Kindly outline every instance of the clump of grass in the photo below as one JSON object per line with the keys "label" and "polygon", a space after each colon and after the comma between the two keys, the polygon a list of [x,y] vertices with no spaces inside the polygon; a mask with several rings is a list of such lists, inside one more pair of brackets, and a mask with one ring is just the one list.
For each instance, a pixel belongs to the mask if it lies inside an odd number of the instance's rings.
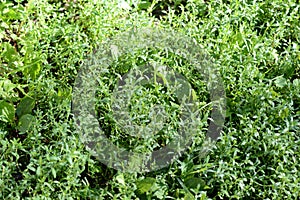
{"label": "clump of grass", "polygon": [[[230,2],[224,1],[171,1],[167,3],[160,1],[127,1],[127,6],[121,6],[119,1],[87,1],[33,1],[1,2],[0,7],[0,53],[0,148],[1,152],[0,197],[6,199],[157,199],[297,199],[299,195],[299,115],[299,82],[300,77],[299,24],[298,4],[294,1],[285,2],[281,1]],[[166,168],[150,173],[121,173],[102,164],[87,151],[79,138],[71,112],[72,90],[76,76],[85,59],[105,40],[134,26],[139,27],[155,25],[161,27],[170,27],[196,40],[214,61],[216,68],[221,73],[226,90],[227,102],[226,121],[221,138],[212,152],[204,158],[200,156],[201,148],[201,141],[194,141],[184,155]],[[99,120],[104,120],[103,129],[109,133],[119,128],[115,122],[109,118],[101,119],[110,113],[105,100],[111,97],[108,92],[113,91],[117,74],[121,75],[127,73],[134,63],[138,65],[143,64],[141,53],[135,57],[123,58],[124,62],[111,68],[108,74],[107,91],[99,88],[97,109]],[[194,73],[188,64],[177,65],[178,58],[150,50],[143,56],[147,58],[165,58],[164,64],[171,66],[186,77],[202,102],[209,102],[209,95],[201,75]],[[168,105],[176,103],[167,92],[163,95],[161,84],[154,87],[142,88],[142,93],[133,98],[145,103],[144,107],[134,109],[137,118],[147,111],[148,105],[159,102]],[[109,136],[121,145],[133,148],[137,145],[146,145],[135,138],[117,134]],[[168,139],[164,133],[156,137],[157,148],[166,144]],[[169,115],[173,114],[176,122],[176,109],[171,106]],[[203,117],[209,118],[208,111]],[[138,123],[144,123],[142,117]],[[151,97],[154,101],[146,101]]]}

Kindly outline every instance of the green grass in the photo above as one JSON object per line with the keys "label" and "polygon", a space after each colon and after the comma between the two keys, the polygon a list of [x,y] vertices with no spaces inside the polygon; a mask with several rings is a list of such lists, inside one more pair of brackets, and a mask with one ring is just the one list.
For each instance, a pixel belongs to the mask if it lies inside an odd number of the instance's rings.
{"label": "green grass", "polygon": [[[300,132],[299,128],[300,120],[300,26],[299,3],[295,1],[195,1],[128,1],[131,9],[122,8],[120,1],[93,1],[89,0],[65,1],[19,0],[21,1],[1,1],[0,6],[0,95],[0,199],[218,199],[297,199],[300,195]],[[169,28],[196,40],[214,62],[216,70],[221,74],[226,94],[226,119],[221,138],[216,144],[215,148],[205,157],[200,157],[203,134],[196,135],[194,141],[182,156],[166,168],[146,173],[123,173],[104,165],[91,154],[81,142],[72,111],[72,96],[75,80],[86,59],[95,52],[104,41],[118,34],[134,28],[150,27]],[[123,133],[117,123],[111,119],[111,109],[108,103],[117,77],[126,73],[134,65],[138,66],[148,61],[159,61],[173,68],[186,77],[203,104],[209,103],[206,86],[200,74],[194,73],[191,67],[182,58],[153,49],[145,49],[122,57],[99,82],[97,93],[97,115],[102,123],[102,127],[114,143],[143,152],[164,146],[173,135],[168,132],[153,137],[145,142]],[[175,128],[178,120],[176,105],[171,93],[164,93],[160,84],[140,89],[143,91],[133,99],[143,103],[131,109],[138,123],[144,123],[149,107],[158,102],[168,107],[167,116]],[[210,107],[203,114],[202,126],[199,131],[205,132]]]}

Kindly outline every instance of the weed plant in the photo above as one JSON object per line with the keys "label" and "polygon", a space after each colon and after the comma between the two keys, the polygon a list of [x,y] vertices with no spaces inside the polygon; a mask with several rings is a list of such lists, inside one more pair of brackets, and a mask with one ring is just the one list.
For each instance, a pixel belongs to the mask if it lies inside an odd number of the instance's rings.
{"label": "weed plant", "polygon": [[[128,1],[56,0],[1,1],[0,6],[0,183],[0,199],[192,199],[299,199],[300,193],[300,109],[300,27],[299,2],[295,0],[235,1],[174,0],[164,1],[132,0]],[[135,28],[154,27],[171,28],[196,40],[213,60],[222,77],[226,92],[226,119],[222,134],[215,147],[206,157],[200,157],[202,136],[191,144],[186,153],[169,166],[157,171],[146,173],[123,173],[107,167],[93,157],[80,140],[71,110],[72,94],[75,79],[86,58],[93,53],[102,42],[122,32]],[[177,63],[179,58],[166,56],[157,51],[146,50],[133,56],[124,57],[121,63],[111,69],[105,79],[100,79],[108,86],[114,86],[116,74],[124,74],[135,64],[141,64],[144,60],[156,58],[165,62],[187,77],[202,102],[209,102],[205,85],[201,79],[201,74],[192,73],[188,65]],[[162,134],[145,143],[120,132],[114,121],[110,121],[108,104],[111,90],[98,88],[97,115],[107,133],[116,130],[110,136],[115,143],[130,148],[158,148],[166,144],[169,138],[166,134]],[[176,122],[176,101],[171,100],[172,94],[162,92],[164,87],[142,88],[142,94],[134,97],[144,104],[132,109],[140,123],[145,120],[142,116],[152,104],[159,102],[169,106],[168,116],[171,122]],[[203,133],[207,127],[206,120],[209,116],[208,110],[203,115]]]}

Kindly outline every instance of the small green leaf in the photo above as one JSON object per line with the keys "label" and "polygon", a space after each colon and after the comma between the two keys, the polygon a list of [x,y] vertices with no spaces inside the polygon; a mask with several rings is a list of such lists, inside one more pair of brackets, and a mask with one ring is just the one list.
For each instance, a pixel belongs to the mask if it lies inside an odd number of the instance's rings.
{"label": "small green leaf", "polygon": [[27,114],[23,115],[19,120],[18,125],[18,130],[22,132],[25,132],[30,129],[32,125],[35,120],[35,117],[29,114]]}
{"label": "small green leaf", "polygon": [[285,78],[281,76],[277,77],[276,76],[275,82],[274,82],[277,87],[281,88],[285,86],[286,84],[287,86],[287,82]]}
{"label": "small green leaf", "polygon": [[23,73],[28,79],[29,77],[34,80],[36,79],[41,70],[40,60],[38,59],[34,59],[36,60],[32,60],[28,66],[24,68]]}
{"label": "small green leaf", "polygon": [[56,171],[52,166],[51,170],[53,177],[56,178]]}
{"label": "small green leaf", "polygon": [[165,191],[162,189],[158,189],[158,191],[157,189],[153,195],[154,196],[158,198],[159,199],[164,199],[165,195]]}
{"label": "small green leaf", "polygon": [[1,87],[4,91],[9,92],[15,88],[16,86],[16,85],[12,83],[9,79],[4,79],[6,80],[0,80],[0,89]]}
{"label": "small green leaf", "polygon": [[73,165],[73,161],[71,156],[68,156],[67,159],[70,165]]}
{"label": "small green leaf", "polygon": [[144,179],[137,182],[137,187],[139,192],[142,194],[147,192],[150,191],[154,184],[155,184],[156,180],[155,178],[148,177]]}
{"label": "small green leaf", "polygon": [[18,95],[14,90],[17,86],[17,85],[12,83],[9,79],[3,79],[5,80],[0,80],[0,98],[12,101],[16,100]]}
{"label": "small green leaf", "polygon": [[41,64],[37,63],[35,64],[29,68],[26,69],[26,75],[29,76],[34,80],[35,80],[40,71],[41,70],[40,65]]}
{"label": "small green leaf", "polygon": [[147,1],[141,1],[139,5],[138,6],[139,9],[143,10],[144,8],[144,10],[148,9],[151,5],[151,2]]}
{"label": "small green leaf", "polygon": [[297,88],[299,88],[300,86],[300,79],[296,79],[294,80],[293,81],[293,85]]}
{"label": "small green leaf", "polygon": [[6,42],[1,44],[0,45],[0,50],[2,50],[2,53],[0,55],[3,57],[4,61],[5,61],[11,64],[14,62],[19,60],[20,58],[20,57],[18,53],[15,49],[10,43]]}
{"label": "small green leaf", "polygon": [[125,186],[125,184],[124,175],[122,174],[120,174],[116,176],[116,178],[117,182],[124,186]]}
{"label": "small green leaf", "polygon": [[41,170],[42,172],[42,170],[40,166],[38,166],[36,172],[37,176],[41,176],[42,174]]}
{"label": "small green leaf", "polygon": [[35,100],[33,98],[29,97],[24,97],[21,101],[17,107],[16,114],[17,112],[18,117],[20,117],[26,114],[30,114],[35,105]]}
{"label": "small green leaf", "polygon": [[0,120],[4,122],[8,122],[11,123],[14,121],[15,114],[15,110],[14,105],[7,102],[3,100],[1,100],[0,103]]}

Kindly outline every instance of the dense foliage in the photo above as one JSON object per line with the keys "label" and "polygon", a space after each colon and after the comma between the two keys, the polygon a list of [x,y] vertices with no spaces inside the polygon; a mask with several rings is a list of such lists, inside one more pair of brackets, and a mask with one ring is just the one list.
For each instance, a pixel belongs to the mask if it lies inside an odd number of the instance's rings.
{"label": "dense foliage", "polygon": [[[221,1],[188,0],[150,1],[132,0],[128,1],[82,0],[34,0],[0,1],[0,126],[0,199],[208,199],[298,199],[300,195],[300,108],[300,5],[296,0],[282,1]],[[227,97],[226,120],[222,137],[209,155],[203,158],[198,157],[200,147],[195,143],[191,145],[186,154],[168,167],[158,171],[147,173],[121,173],[102,164],[86,150],[76,131],[71,108],[72,90],[76,76],[86,57],[93,53],[104,40],[133,27],[145,27],[148,26],[171,27],[175,30],[195,39],[214,61],[223,79]],[[127,57],[119,71],[126,70],[134,63],[140,62],[141,56]],[[200,78],[190,73],[188,68],[181,67],[182,71],[194,85],[201,84]],[[139,54],[149,58],[157,58],[165,56],[151,50]],[[169,57],[167,63],[172,65],[175,58]],[[169,95],[151,94],[168,99]],[[126,138],[121,144],[131,146]],[[111,78],[115,77],[115,72],[111,72]]]}

